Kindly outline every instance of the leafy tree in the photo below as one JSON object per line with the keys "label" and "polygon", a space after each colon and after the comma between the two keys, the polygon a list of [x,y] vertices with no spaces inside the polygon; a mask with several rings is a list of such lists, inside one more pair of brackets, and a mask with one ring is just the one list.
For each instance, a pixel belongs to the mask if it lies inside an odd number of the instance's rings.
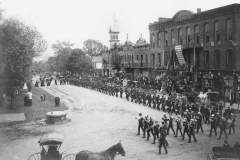
{"label": "leafy tree", "polygon": [[84,53],[81,49],[73,49],[71,52],[70,58],[69,56],[67,63],[67,67],[66,65],[68,72],[69,70],[72,74],[79,73],[89,73],[91,70],[92,69],[91,58],[85,54]]}
{"label": "leafy tree", "polygon": [[1,85],[8,91],[7,95],[11,97],[11,106],[13,105],[14,99],[14,94],[16,89],[22,86],[25,81],[30,80],[31,76],[31,69],[33,57],[39,56],[41,52],[46,51],[46,41],[42,37],[40,33],[34,27],[25,25],[25,24],[15,19],[5,19],[0,26],[0,47],[2,51],[1,55],[4,68],[3,69],[3,77],[1,77],[2,81]]}
{"label": "leafy tree", "polygon": [[94,56],[101,55],[104,51],[108,50],[106,49],[108,48],[99,41],[91,39],[87,39],[89,40],[84,41],[83,46],[83,51],[90,56]]}

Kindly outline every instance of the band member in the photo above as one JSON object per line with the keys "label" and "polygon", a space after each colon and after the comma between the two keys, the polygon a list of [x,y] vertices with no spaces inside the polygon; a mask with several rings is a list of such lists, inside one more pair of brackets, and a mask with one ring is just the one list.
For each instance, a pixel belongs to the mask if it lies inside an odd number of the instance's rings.
{"label": "band member", "polygon": [[226,127],[227,123],[226,118],[222,116],[222,118],[220,120],[219,124],[220,130],[220,134],[218,140],[220,140],[223,132],[225,134],[225,138],[227,138],[228,137],[226,131]]}
{"label": "band member", "polygon": [[146,129],[147,131],[147,141],[148,141],[150,137],[150,133],[152,133],[153,136],[153,121],[151,117],[150,116],[149,125],[148,123],[148,128]]}
{"label": "band member", "polygon": [[144,118],[142,117],[142,113],[139,113],[138,118],[137,116],[138,122],[138,131],[137,135],[140,135],[140,130],[144,131],[143,130],[143,124]]}
{"label": "band member", "polygon": [[166,138],[167,134],[164,128],[162,127],[160,127],[160,131],[159,144],[159,154],[161,154],[161,149],[163,145],[166,155],[168,152],[166,146],[167,146],[166,141],[167,143]]}
{"label": "band member", "polygon": [[169,114],[169,122],[167,132],[168,135],[169,133],[170,128],[172,130],[174,135],[175,135],[175,132],[173,126],[173,121],[172,114]]}
{"label": "band member", "polygon": [[157,137],[159,140],[159,135],[160,125],[158,123],[158,121],[155,121],[155,123],[153,127],[153,136],[154,140],[153,138],[153,143],[154,145]]}
{"label": "band member", "polygon": [[193,137],[195,143],[196,142],[197,142],[195,135],[194,126],[194,119],[191,119],[189,125],[189,143],[191,143],[191,137]]}
{"label": "band member", "polygon": [[178,131],[180,131],[181,137],[183,135],[182,132],[181,128],[182,130],[182,124],[181,117],[179,114],[178,117],[176,121],[177,127],[175,137],[179,136],[178,135]]}
{"label": "band member", "polygon": [[185,138],[185,134],[187,134],[189,137],[189,132],[188,123],[186,118],[184,118],[183,123],[183,127],[184,127],[183,131],[182,140],[186,139]]}
{"label": "band member", "polygon": [[214,114],[212,114],[210,118],[210,123],[211,127],[209,136],[212,136],[212,130],[214,130],[215,134],[216,137],[217,135],[217,120]]}
{"label": "band member", "polygon": [[202,125],[203,121],[203,118],[200,112],[199,111],[196,117],[197,119],[196,118],[197,122],[197,134],[199,131],[200,128],[201,130],[201,132],[204,133]]}
{"label": "band member", "polygon": [[233,130],[233,134],[235,134],[235,123],[236,119],[234,114],[232,112],[230,115],[230,122],[229,120],[230,124],[229,129],[229,134],[231,134],[231,130]]}

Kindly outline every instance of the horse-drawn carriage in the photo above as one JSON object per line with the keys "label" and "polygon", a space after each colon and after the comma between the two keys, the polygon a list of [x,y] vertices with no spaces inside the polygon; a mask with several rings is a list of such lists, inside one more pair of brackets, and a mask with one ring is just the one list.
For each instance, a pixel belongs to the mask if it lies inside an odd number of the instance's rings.
{"label": "horse-drawn carriage", "polygon": [[75,154],[65,154],[64,152],[60,152],[60,148],[63,142],[63,137],[61,134],[55,133],[50,133],[52,134],[47,134],[43,136],[42,136],[38,142],[41,148],[41,151],[33,154],[29,156],[28,160],[74,160],[75,158]]}
{"label": "horse-drawn carriage", "polygon": [[93,152],[86,150],[81,151],[76,154],[74,153],[67,154],[66,152],[60,152],[60,148],[63,142],[63,137],[61,134],[55,133],[51,133],[45,135],[41,137],[39,141],[38,141],[41,148],[41,151],[33,154],[29,156],[30,157],[26,160],[114,160],[114,157],[118,154],[125,156],[125,152],[122,146],[121,142],[119,142],[106,150],[101,152]]}
{"label": "horse-drawn carriage", "polygon": [[240,155],[239,150],[240,152],[239,146],[235,146],[233,147],[227,146],[229,147],[213,147],[211,153],[208,154],[207,160],[238,160],[240,159]]}

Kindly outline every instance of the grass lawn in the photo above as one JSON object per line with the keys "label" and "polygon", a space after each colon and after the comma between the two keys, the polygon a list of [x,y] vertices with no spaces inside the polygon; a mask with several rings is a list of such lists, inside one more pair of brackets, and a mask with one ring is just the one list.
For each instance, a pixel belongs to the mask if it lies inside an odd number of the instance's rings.
{"label": "grass lawn", "polygon": [[[45,118],[45,116],[46,112],[53,111],[58,111],[67,110],[67,107],[62,103],[60,103],[60,106],[56,107],[55,104],[54,96],[51,95],[40,88],[36,87],[32,87],[32,91],[33,95],[32,100],[33,98],[32,105],[33,106],[24,106],[24,100],[23,102],[24,96],[22,95],[17,97],[15,103],[16,109],[9,109],[9,107],[7,107],[7,105],[0,106],[0,114],[7,113],[25,113],[26,121],[32,121],[41,119]],[[41,95],[42,95],[45,94],[46,96],[46,101],[42,102],[41,103],[40,96]]]}

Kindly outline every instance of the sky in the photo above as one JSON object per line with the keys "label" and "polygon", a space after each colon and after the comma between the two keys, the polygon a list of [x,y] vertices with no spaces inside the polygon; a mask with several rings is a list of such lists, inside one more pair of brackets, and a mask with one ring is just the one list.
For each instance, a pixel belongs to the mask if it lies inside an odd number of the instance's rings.
{"label": "sky", "polygon": [[85,40],[90,39],[98,40],[109,47],[109,28],[113,23],[116,18],[120,33],[119,38],[121,43],[125,43],[128,33],[128,40],[135,42],[140,36],[142,33],[142,37],[149,41],[149,35],[148,24],[157,21],[158,17],[162,17],[171,18],[178,10],[190,10],[194,12],[199,8],[203,11],[234,3],[240,3],[240,0],[0,0],[0,6],[4,11],[4,17],[14,17],[22,21],[27,24],[35,26],[38,30],[48,42],[48,50],[42,55],[40,59],[45,59],[52,54],[51,45],[58,40],[61,41],[69,41],[75,44],[75,47],[82,47]]}

